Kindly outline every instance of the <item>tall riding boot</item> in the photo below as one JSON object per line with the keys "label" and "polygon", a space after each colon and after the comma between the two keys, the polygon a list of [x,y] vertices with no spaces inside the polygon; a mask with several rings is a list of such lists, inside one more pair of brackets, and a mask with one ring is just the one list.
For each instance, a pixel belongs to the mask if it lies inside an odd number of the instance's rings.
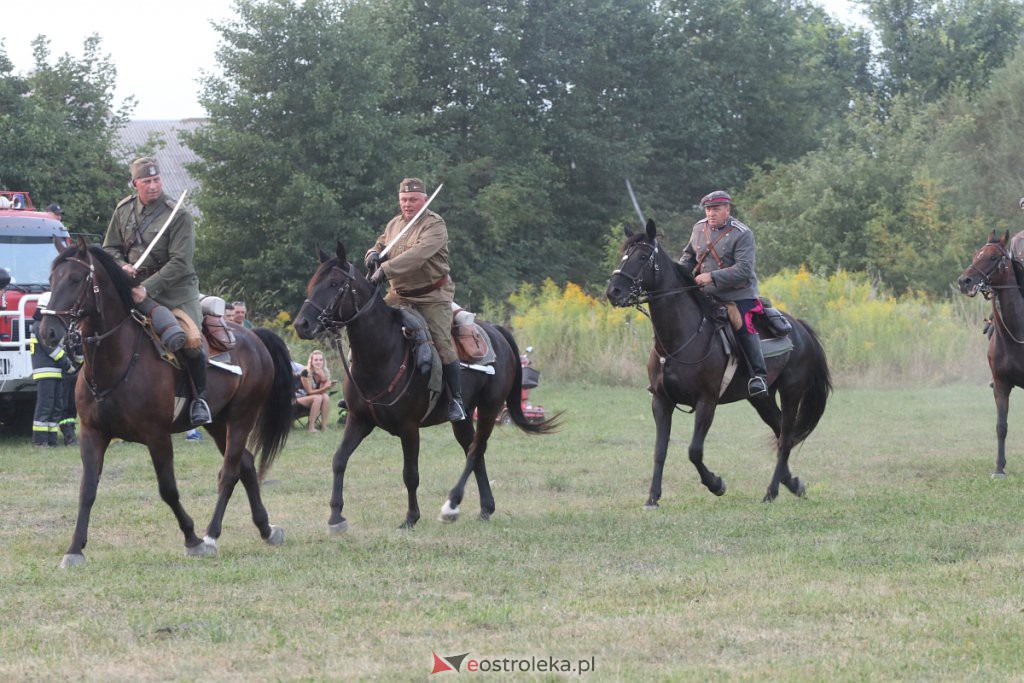
{"label": "tall riding boot", "polygon": [[194,358],[186,355],[186,365],[195,387],[196,395],[190,406],[190,426],[194,428],[212,422],[212,415],[206,399],[206,353],[200,349],[198,355]]}
{"label": "tall riding boot", "polygon": [[735,334],[747,361],[751,377],[748,383],[748,393],[751,398],[767,395],[767,372],[758,334],[741,331]]}
{"label": "tall riding boot", "polygon": [[465,408],[463,402],[461,390],[461,370],[459,361],[455,361],[442,365],[443,380],[449,391],[451,400],[450,401],[448,416],[449,421],[457,422],[467,419]]}

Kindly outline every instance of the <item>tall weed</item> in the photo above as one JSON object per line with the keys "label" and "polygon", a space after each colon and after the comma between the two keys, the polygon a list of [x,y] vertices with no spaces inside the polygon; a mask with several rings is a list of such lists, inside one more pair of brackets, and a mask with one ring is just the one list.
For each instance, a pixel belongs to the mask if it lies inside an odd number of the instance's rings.
{"label": "tall weed", "polygon": [[[840,270],[827,278],[802,270],[781,272],[761,282],[761,292],[780,308],[809,323],[821,337],[836,382],[847,386],[921,384],[938,384],[956,381],[984,381],[988,375],[985,359],[986,340],[979,325],[988,312],[988,304],[952,293],[946,300],[934,301],[917,292],[896,296],[884,292],[865,275]],[[553,379],[634,385],[646,382],[646,362],[654,339],[649,321],[636,309],[615,309],[571,283],[561,288],[549,280],[538,287],[526,284],[510,297],[511,323],[520,346],[533,345],[535,365]]]}

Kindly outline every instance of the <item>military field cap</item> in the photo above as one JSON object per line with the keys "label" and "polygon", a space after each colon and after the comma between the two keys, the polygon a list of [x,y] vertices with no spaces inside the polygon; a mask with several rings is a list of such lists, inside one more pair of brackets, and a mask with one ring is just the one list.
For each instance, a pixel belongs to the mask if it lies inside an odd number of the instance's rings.
{"label": "military field cap", "polygon": [[711,206],[723,204],[732,204],[731,196],[724,191],[718,190],[720,191],[714,191],[704,196],[700,201],[700,205],[702,209]]}
{"label": "military field cap", "polygon": [[426,194],[425,186],[422,180],[415,178],[406,178],[401,181],[399,188],[399,193],[414,192],[422,193]]}
{"label": "military field cap", "polygon": [[159,175],[160,173],[156,160],[151,157],[140,157],[131,162],[131,172],[132,180]]}

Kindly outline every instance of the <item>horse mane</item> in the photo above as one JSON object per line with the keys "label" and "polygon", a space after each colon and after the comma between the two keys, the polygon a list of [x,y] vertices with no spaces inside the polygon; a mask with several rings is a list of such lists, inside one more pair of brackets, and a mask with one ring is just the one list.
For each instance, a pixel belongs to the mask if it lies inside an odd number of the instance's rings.
{"label": "horse mane", "polygon": [[[132,299],[131,291],[134,285],[131,279],[112,256],[105,251],[101,246],[92,245],[87,247],[89,255],[103,267],[126,309],[131,310],[135,305]],[[81,256],[77,245],[73,245],[58,255],[51,267],[51,271],[58,265],[72,258]]]}
{"label": "horse mane", "polygon": [[[659,250],[662,254],[661,258],[666,261],[672,268],[685,287],[690,288],[686,293],[691,295],[700,308],[704,316],[710,319],[717,319],[719,305],[700,289],[696,282],[692,273],[688,269],[669,257],[659,243]],[[627,238],[622,248],[623,254],[631,246],[637,243],[648,241],[647,235],[641,231]]]}

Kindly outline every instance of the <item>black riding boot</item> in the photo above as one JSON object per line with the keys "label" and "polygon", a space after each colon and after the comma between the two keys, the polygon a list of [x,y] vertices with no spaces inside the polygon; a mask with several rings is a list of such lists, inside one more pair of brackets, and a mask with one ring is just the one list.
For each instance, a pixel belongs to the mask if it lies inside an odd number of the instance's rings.
{"label": "black riding boot", "polygon": [[748,383],[748,393],[751,398],[767,395],[767,372],[758,334],[754,333],[738,332],[736,336],[746,358],[750,372],[751,377]]}
{"label": "black riding boot", "polygon": [[195,387],[196,395],[190,406],[190,427],[195,428],[212,422],[212,415],[206,399],[206,353],[200,349],[198,354],[195,358],[186,356],[186,365]]}
{"label": "black riding boot", "polygon": [[467,419],[466,413],[463,402],[461,390],[461,370],[459,361],[455,361],[442,366],[443,380],[449,391],[451,399],[448,414],[448,420],[455,422],[461,421]]}

